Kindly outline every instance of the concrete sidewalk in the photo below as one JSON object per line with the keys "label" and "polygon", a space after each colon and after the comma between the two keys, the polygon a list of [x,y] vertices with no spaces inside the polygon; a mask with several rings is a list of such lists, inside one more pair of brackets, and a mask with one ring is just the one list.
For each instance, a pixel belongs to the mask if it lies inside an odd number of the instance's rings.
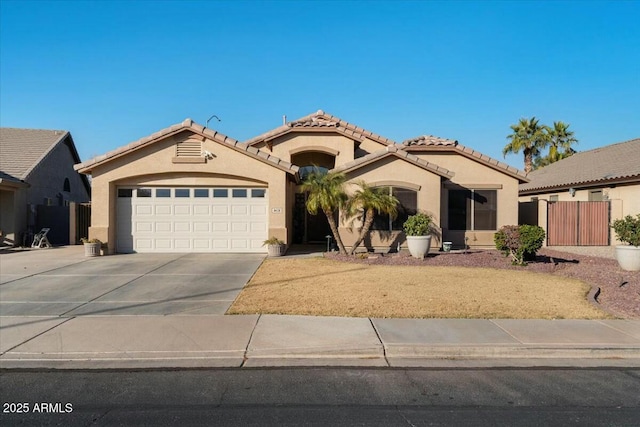
{"label": "concrete sidewalk", "polygon": [[617,366],[640,367],[640,320],[505,320],[451,319],[381,319],[263,315],[226,316],[222,315],[174,315],[170,316],[110,316],[46,317],[8,316],[0,317],[0,368],[107,369],[206,367],[317,366],[441,367]]}

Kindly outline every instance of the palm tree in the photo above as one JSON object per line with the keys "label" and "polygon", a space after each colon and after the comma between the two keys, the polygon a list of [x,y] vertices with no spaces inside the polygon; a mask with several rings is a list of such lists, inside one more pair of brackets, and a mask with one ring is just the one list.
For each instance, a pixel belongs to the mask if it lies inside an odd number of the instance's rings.
{"label": "palm tree", "polygon": [[511,141],[503,148],[503,155],[511,153],[518,153],[523,150],[524,158],[524,169],[527,174],[533,169],[533,159],[540,155],[540,151],[548,146],[549,142],[549,133],[550,129],[547,126],[539,124],[539,120],[533,117],[531,119],[521,118],[518,124],[510,126],[514,133],[506,137]]}
{"label": "palm tree", "polygon": [[373,223],[376,214],[390,215],[394,219],[397,215],[397,206],[399,202],[396,197],[390,194],[389,187],[372,187],[368,185],[363,180],[357,183],[359,187],[349,199],[347,205],[347,211],[350,216],[358,212],[363,212],[363,224],[360,230],[359,235],[350,250],[350,255],[353,255],[356,249],[368,234]]}
{"label": "palm tree", "polygon": [[344,185],[346,178],[344,174],[340,173],[325,173],[315,168],[307,176],[301,185],[301,190],[309,193],[307,198],[306,205],[308,212],[314,215],[320,210],[324,213],[327,219],[334,238],[338,246],[340,253],[346,255],[347,252],[341,239],[335,219],[335,212],[346,204],[347,196],[344,190]]}
{"label": "palm tree", "polygon": [[567,130],[570,125],[560,121],[557,122],[554,122],[553,127],[549,132],[550,140],[550,146],[548,155],[544,157],[537,156],[534,162],[534,167],[537,168],[545,166],[568,157],[576,153],[576,151],[570,146],[579,141],[573,136],[575,132]]}

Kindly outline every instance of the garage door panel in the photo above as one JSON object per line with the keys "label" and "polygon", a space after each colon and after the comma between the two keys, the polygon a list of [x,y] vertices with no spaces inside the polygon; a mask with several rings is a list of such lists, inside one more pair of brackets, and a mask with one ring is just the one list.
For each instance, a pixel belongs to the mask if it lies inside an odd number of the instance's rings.
{"label": "garage door panel", "polygon": [[196,215],[210,215],[210,207],[207,205],[194,205],[193,208],[193,214]]}
{"label": "garage door panel", "polygon": [[217,206],[213,206],[212,213],[215,216],[228,216],[229,214],[229,206],[219,206],[215,205]]}
{"label": "garage door panel", "polygon": [[135,223],[135,228],[134,228],[136,232],[152,232],[153,230],[153,222],[141,221],[139,221]]}
{"label": "garage door panel", "polygon": [[182,204],[180,205],[175,205],[174,208],[174,214],[177,215],[190,215],[191,213],[191,206]]}
{"label": "garage door panel", "polygon": [[164,205],[156,205],[155,207],[155,211],[156,215],[172,215],[172,212],[171,205],[166,205],[162,204]]}
{"label": "garage door panel", "polygon": [[158,221],[154,224],[156,225],[156,229],[155,231],[159,233],[167,232],[171,232],[172,230],[171,226],[171,222],[164,222]]}
{"label": "garage door panel", "polygon": [[225,233],[230,231],[230,227],[228,222],[216,222],[212,223],[213,227],[212,231],[216,232]]}
{"label": "garage door panel", "polygon": [[116,248],[120,252],[266,252],[263,242],[268,236],[268,200],[265,189],[237,188],[153,188],[155,187],[128,191],[125,186],[124,196],[118,191],[116,218],[117,222],[117,231]]}
{"label": "garage door panel", "polygon": [[153,207],[150,205],[139,205],[137,206],[136,207],[135,212],[137,216],[147,216],[152,215],[153,211]]}

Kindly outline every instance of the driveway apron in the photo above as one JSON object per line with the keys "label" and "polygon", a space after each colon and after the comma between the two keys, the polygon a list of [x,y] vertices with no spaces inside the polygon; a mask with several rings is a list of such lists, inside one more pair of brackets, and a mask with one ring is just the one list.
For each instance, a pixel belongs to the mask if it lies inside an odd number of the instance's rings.
{"label": "driveway apron", "polygon": [[[25,277],[8,277],[0,287],[0,308],[2,316],[58,316],[63,317],[90,316],[139,315],[194,315],[224,314],[264,259],[263,254],[128,254],[92,258],[44,271]],[[11,257],[3,258],[3,265],[11,267]]]}

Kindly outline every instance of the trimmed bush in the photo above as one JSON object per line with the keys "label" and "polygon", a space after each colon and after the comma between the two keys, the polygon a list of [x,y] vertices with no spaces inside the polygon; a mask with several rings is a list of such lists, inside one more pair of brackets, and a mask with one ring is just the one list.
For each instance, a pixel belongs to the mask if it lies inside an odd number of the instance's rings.
{"label": "trimmed bush", "polygon": [[628,214],[624,219],[619,219],[614,221],[611,227],[613,228],[619,241],[626,243],[632,246],[640,247],[640,214],[635,218]]}
{"label": "trimmed bush", "polygon": [[527,265],[526,261],[534,260],[537,252],[541,248],[545,238],[545,232],[540,226],[526,225],[517,226],[513,225],[508,225],[501,228],[494,236],[494,240],[497,249],[501,251],[506,256],[511,256],[513,265]]}

